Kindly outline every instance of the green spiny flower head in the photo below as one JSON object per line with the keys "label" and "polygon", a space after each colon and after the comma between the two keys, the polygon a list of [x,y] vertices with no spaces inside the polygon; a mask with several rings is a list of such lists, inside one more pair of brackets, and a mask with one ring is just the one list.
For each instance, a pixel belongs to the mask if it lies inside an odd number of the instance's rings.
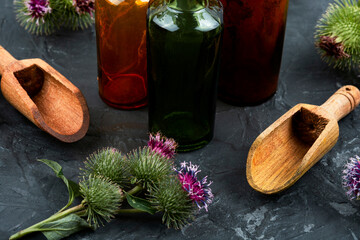
{"label": "green spiny flower head", "polygon": [[189,197],[187,192],[183,190],[182,185],[177,177],[173,175],[166,179],[162,181],[158,186],[153,188],[150,193],[151,200],[150,200],[157,210],[163,213],[163,217],[162,219],[163,223],[167,225],[168,228],[172,227],[176,229],[180,229],[187,224],[189,220],[194,219],[195,214],[196,210],[195,206],[192,201]]}
{"label": "green spiny flower head", "polygon": [[117,184],[112,183],[110,180],[103,177],[91,175],[87,178],[83,177],[83,180],[79,184],[81,194],[84,199],[82,203],[86,208],[87,221],[91,225],[97,227],[102,223],[102,219],[108,222],[114,215],[116,211],[120,208],[123,197],[123,193]]}
{"label": "green spiny flower head", "polygon": [[95,11],[94,6],[94,0],[14,0],[14,7],[16,14],[16,18],[24,28],[33,34],[41,35],[44,34],[48,35],[54,32],[62,26],[68,27],[74,30],[87,28],[93,24],[94,20],[93,16]]}
{"label": "green spiny flower head", "polygon": [[81,169],[81,175],[85,176],[94,175],[98,175],[103,176],[118,184],[118,185],[122,187],[126,187],[129,183],[129,164],[126,156],[122,155],[117,149],[113,148],[105,148],[94,153],[87,158],[85,162],[85,169]]}
{"label": "green spiny flower head", "polygon": [[345,69],[345,68],[350,69],[354,67],[359,67],[360,59],[360,6],[357,0],[335,0],[335,4],[330,4],[326,11],[318,22],[315,35],[316,42],[315,44],[318,48],[324,60],[330,65],[332,65],[336,68]]}
{"label": "green spiny flower head", "polygon": [[24,28],[33,34],[50,34],[54,32],[57,27],[58,29],[58,24],[57,20],[60,16],[58,10],[54,8],[54,4],[48,0],[14,0],[14,6],[16,14],[16,18]]}
{"label": "green spiny flower head", "polygon": [[156,185],[158,182],[172,174],[173,174],[173,161],[164,156],[152,151],[149,147],[143,147],[145,148],[140,148],[129,153],[128,156],[130,168],[130,172],[133,177],[132,183],[142,184],[145,188],[149,189]]}
{"label": "green spiny flower head", "polygon": [[84,29],[88,28],[93,24],[94,20],[93,16],[95,11],[94,4],[94,0],[52,0],[57,2],[55,7],[59,9],[63,9],[62,24],[67,27],[73,30],[78,30],[79,28]]}

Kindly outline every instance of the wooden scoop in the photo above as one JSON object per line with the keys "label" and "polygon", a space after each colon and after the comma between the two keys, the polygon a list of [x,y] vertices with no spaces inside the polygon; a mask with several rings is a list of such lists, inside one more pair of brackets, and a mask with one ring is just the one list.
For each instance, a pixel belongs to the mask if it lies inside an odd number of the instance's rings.
{"label": "wooden scoop", "polygon": [[3,95],[7,100],[11,104],[37,126],[51,135],[64,142],[74,142],[81,139],[87,132],[89,125],[89,114],[86,102],[80,90],[63,76],[41,59],[16,60],[0,45],[0,62],[1,88]]}
{"label": "wooden scoop", "polygon": [[306,104],[298,104],[282,116],[257,137],[250,149],[247,160],[247,168],[246,173],[249,184],[257,191],[267,194],[272,194],[277,193],[289,187],[293,184],[336,144],[339,134],[338,121],[354,109],[360,103],[360,92],[355,86],[345,86],[341,88],[322,105],[318,106]]}

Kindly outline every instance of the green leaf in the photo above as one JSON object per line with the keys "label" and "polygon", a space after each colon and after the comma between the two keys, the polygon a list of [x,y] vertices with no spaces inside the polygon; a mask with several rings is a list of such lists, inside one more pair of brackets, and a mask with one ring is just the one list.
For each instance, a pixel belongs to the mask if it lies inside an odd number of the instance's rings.
{"label": "green leaf", "polygon": [[130,206],[136,209],[143,210],[141,211],[147,212],[151,214],[154,214],[156,211],[156,209],[152,207],[151,203],[145,199],[144,199],[137,197],[133,196],[130,194],[125,192],[127,200]]}
{"label": "green leaf", "polygon": [[48,240],[59,240],[66,237],[71,235],[72,234],[87,228],[91,228],[87,222],[82,218],[75,214],[71,214],[63,218],[52,222],[46,223],[41,225],[40,229],[44,235]]}
{"label": "green leaf", "polygon": [[71,205],[75,197],[80,196],[79,187],[76,183],[72,181],[67,179],[63,174],[61,165],[54,161],[45,159],[39,159],[37,160],[44,163],[48,166],[55,172],[56,176],[63,180],[63,181],[66,185],[68,189],[69,195],[68,203],[58,212],[60,212],[62,211]]}
{"label": "green leaf", "polygon": [[80,189],[79,185],[75,182],[71,181],[73,180],[68,180],[70,187],[74,193],[74,197],[78,197],[81,196]]}

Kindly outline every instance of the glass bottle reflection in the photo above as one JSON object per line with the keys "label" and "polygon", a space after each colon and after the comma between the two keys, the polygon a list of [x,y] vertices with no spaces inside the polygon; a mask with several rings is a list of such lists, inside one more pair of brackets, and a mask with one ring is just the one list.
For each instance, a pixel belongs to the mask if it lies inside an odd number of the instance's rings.
{"label": "glass bottle reflection", "polygon": [[274,94],[277,89],[283,46],[288,4],[288,0],[221,0],[224,6],[224,37],[221,62],[221,71],[219,85],[219,98],[229,103],[236,105],[252,105],[260,103],[266,100]]}
{"label": "glass bottle reflection", "polygon": [[124,109],[132,109],[141,107],[147,105],[147,81],[146,58],[146,12],[149,0],[96,0],[95,3],[96,12],[95,16],[96,20],[96,32],[97,48],[99,93],[104,102],[113,107]]}

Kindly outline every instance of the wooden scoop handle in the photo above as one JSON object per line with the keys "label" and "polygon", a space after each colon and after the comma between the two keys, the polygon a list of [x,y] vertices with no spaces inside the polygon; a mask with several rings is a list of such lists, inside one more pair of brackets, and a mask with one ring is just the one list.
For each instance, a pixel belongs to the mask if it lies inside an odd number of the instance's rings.
{"label": "wooden scoop handle", "polygon": [[360,93],[359,89],[354,86],[350,85],[346,85],[341,88],[332,95],[325,103],[321,105],[321,108],[323,108],[333,115],[337,120],[338,121],[341,119],[353,110],[359,105],[360,101]]}
{"label": "wooden scoop handle", "polygon": [[0,76],[5,71],[6,67],[12,63],[13,62],[18,61],[8,52],[0,45]]}

